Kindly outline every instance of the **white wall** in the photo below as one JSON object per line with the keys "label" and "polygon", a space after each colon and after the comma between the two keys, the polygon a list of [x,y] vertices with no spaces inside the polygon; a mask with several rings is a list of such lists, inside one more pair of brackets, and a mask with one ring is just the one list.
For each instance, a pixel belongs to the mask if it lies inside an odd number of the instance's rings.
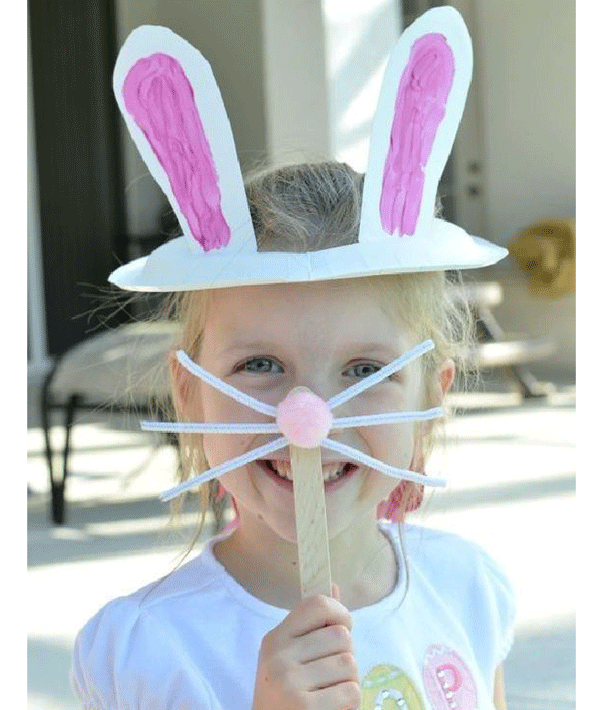
{"label": "white wall", "polygon": [[399,0],[322,0],[326,55],[327,89],[330,155],[338,160],[345,162],[358,171],[364,171],[367,163],[370,130],[388,57],[402,30],[401,9]]}
{"label": "white wall", "polygon": [[474,3],[478,34],[474,40],[483,122],[485,165],[486,237],[504,246],[523,228],[533,222],[549,217],[573,217],[575,213],[575,3],[571,0],[480,0]]}
{"label": "white wall", "polygon": [[303,0],[262,0],[262,32],[265,79],[264,83],[268,157],[273,165],[307,159],[326,159],[329,155],[329,140],[323,21],[320,2]]}
{"label": "white wall", "polygon": [[268,152],[272,162],[278,164],[294,160],[338,158],[361,172],[366,166],[369,132],[388,55],[401,31],[400,3],[396,0],[324,0],[313,2],[306,0],[263,0],[263,35]]}

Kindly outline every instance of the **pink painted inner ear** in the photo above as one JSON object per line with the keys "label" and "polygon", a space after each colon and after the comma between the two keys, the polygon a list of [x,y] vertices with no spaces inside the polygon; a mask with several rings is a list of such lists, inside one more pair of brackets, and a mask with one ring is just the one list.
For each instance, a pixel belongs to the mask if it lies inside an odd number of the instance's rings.
{"label": "pink painted inner ear", "polygon": [[123,85],[123,95],[126,107],[147,138],[152,149],[168,176],[173,193],[196,241],[207,251],[227,245],[230,238],[230,229],[221,211],[221,195],[218,182],[218,176],[209,144],[205,134],[195,102],[192,87],[178,62],[168,55],[157,53],[146,58],[140,58],[128,73]]}
{"label": "pink painted inner ear", "polygon": [[432,33],[419,38],[412,46],[409,60],[399,84],[391,133],[389,149],[384,168],[380,210],[382,226],[390,235],[397,229],[400,236],[414,234],[420,209],[425,178],[424,169],[431,151],[437,129],[445,113],[445,104],[452,84],[454,73],[454,56],[443,34]]}

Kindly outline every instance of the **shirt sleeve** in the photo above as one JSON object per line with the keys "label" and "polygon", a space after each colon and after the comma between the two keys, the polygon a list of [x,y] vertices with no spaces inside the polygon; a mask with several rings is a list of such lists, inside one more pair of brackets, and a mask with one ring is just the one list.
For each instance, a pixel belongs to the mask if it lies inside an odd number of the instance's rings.
{"label": "shirt sleeve", "polygon": [[134,604],[123,599],[116,599],[94,616],[79,633],[76,639],[70,674],[71,687],[83,710],[179,710],[185,707],[193,707],[197,710],[223,710],[201,671],[192,665],[186,654],[181,654],[171,634],[148,613],[140,609]]}
{"label": "shirt sleeve", "polygon": [[490,659],[490,664],[494,669],[505,660],[513,644],[514,638],[514,629],[517,611],[515,591],[509,579],[501,567],[481,547],[476,547],[476,557],[474,583],[472,587],[472,592],[476,599],[475,605],[471,604],[476,610],[483,609],[483,614],[477,614],[475,620],[475,638],[477,645],[482,647],[483,657]]}

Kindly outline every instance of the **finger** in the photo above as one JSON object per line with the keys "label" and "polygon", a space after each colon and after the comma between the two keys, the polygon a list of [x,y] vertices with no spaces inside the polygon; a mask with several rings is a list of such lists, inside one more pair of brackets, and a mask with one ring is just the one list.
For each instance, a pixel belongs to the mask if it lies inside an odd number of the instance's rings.
{"label": "finger", "polygon": [[311,690],[317,690],[350,681],[359,683],[358,669],[354,655],[349,651],[310,662],[301,667],[299,677],[305,687]]}
{"label": "finger", "polygon": [[340,599],[340,594],[338,585],[336,583],[332,583],[331,587],[331,591],[332,597],[339,601]]}
{"label": "finger", "polygon": [[326,708],[333,708],[339,710],[355,710],[361,706],[362,700],[360,686],[358,682],[352,681],[348,681],[313,691],[309,695],[310,702],[309,708],[313,710],[323,710]]}
{"label": "finger", "polygon": [[315,595],[302,600],[300,604],[291,611],[282,624],[282,631],[293,638],[302,636],[316,629],[332,625],[343,625],[352,630],[352,618],[350,612],[338,600],[322,595]]}
{"label": "finger", "polygon": [[350,629],[342,625],[331,625],[313,631],[300,638],[296,639],[297,646],[294,652],[297,661],[302,664],[330,656],[353,651]]}

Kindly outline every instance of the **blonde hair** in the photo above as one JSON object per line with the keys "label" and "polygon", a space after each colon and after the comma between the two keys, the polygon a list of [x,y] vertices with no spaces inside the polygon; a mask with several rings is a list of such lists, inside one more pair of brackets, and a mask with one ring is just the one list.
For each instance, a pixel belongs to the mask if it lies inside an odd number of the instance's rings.
{"label": "blonde hair", "polygon": [[[306,163],[256,171],[248,176],[245,182],[247,197],[259,251],[313,251],[355,243],[358,239],[363,183],[363,177],[344,163],[330,162]],[[427,404],[435,398],[440,367],[449,358],[455,363],[459,381],[463,384],[467,378],[463,355],[472,339],[472,316],[459,285],[460,277],[449,278],[442,271],[367,277],[388,310],[421,340],[432,338],[436,348],[422,359]],[[166,312],[181,321],[180,338],[176,345],[195,359],[198,355],[203,336],[203,325],[211,291],[195,291],[171,294],[166,305]],[[179,438],[180,462],[178,480],[184,481],[206,469],[201,435],[181,434]],[[206,486],[200,489],[200,522],[197,533],[185,555],[189,553],[201,534],[207,510],[216,491],[216,486]],[[425,456],[429,454],[435,438],[430,436],[426,439]],[[173,518],[182,507],[182,497],[173,504]],[[407,498],[414,496],[414,489],[411,484],[406,490]],[[173,381],[173,400],[177,401]]]}

